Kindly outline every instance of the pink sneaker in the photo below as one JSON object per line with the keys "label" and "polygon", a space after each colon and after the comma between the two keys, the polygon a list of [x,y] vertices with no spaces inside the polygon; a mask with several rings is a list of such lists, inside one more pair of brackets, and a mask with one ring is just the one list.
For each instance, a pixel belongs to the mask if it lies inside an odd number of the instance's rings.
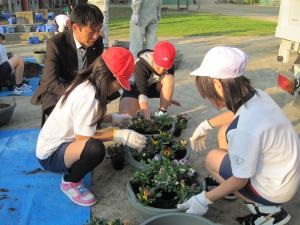
{"label": "pink sneaker", "polygon": [[94,205],[97,201],[97,200],[93,194],[86,188],[82,181],[75,183],[71,182],[67,182],[62,179],[62,181],[60,185],[61,190],[75,203],[81,206],[90,206]]}

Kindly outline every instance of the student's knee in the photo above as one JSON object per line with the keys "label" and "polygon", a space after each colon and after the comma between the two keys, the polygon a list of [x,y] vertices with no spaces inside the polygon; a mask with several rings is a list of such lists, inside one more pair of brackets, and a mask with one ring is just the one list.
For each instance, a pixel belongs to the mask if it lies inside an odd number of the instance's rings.
{"label": "student's knee", "polygon": [[17,57],[18,64],[20,65],[24,65],[24,61],[23,57],[17,55],[16,57]]}
{"label": "student's knee", "polygon": [[210,172],[219,173],[219,169],[222,161],[224,157],[226,154],[226,152],[219,150],[215,150],[217,149],[209,151],[205,159],[205,168]]}
{"label": "student's knee", "polygon": [[103,142],[93,138],[90,138],[86,143],[80,157],[80,159],[86,159],[94,161],[96,161],[100,164],[103,160],[105,156],[105,147],[103,143]]}
{"label": "student's knee", "polygon": [[19,66],[22,65],[24,65],[24,61],[22,57],[17,55],[15,55],[10,59],[8,61],[9,63],[13,69],[14,69]]}

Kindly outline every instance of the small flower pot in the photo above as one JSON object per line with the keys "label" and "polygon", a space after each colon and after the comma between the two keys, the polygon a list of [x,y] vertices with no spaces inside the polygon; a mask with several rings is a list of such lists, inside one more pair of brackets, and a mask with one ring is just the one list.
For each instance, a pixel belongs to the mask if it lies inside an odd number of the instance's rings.
{"label": "small flower pot", "polygon": [[116,156],[118,157],[112,157],[111,160],[113,167],[115,170],[122,170],[124,168],[124,164],[125,160],[124,157]]}
{"label": "small flower pot", "polygon": [[171,212],[173,213],[168,213],[155,216],[148,219],[141,224],[140,225],[188,225],[217,225],[217,224],[211,221],[200,216],[193,215],[181,212]]}
{"label": "small flower pot", "polygon": [[7,124],[10,120],[13,114],[16,104],[16,103],[11,104],[9,103],[4,102],[0,102],[0,126]]}
{"label": "small flower pot", "polygon": [[32,36],[31,38],[30,36],[28,40],[30,44],[39,44],[39,40],[38,36]]}
{"label": "small flower pot", "polygon": [[24,32],[28,33],[31,32],[31,27],[33,26],[26,24],[23,25],[24,29]]}
{"label": "small flower pot", "polygon": [[174,133],[173,131],[173,136],[178,137],[180,137],[182,132],[182,129],[178,128],[175,128]]}

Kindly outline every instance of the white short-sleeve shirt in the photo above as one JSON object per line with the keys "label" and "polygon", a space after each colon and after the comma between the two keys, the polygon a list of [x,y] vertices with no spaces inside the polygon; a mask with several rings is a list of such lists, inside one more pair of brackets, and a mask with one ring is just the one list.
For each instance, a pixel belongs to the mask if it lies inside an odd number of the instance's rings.
{"label": "white short-sleeve shirt", "polygon": [[300,144],[299,139],[291,123],[286,117],[277,104],[273,101],[271,97],[261,90],[257,90],[257,92],[246,104],[242,105],[236,114],[234,120],[229,127],[227,131],[228,149],[233,175],[240,178],[249,178],[252,185],[259,194],[264,198],[272,202],[281,203],[289,201],[298,189],[300,178],[299,174],[300,170]]}
{"label": "white short-sleeve shirt", "polygon": [[53,111],[42,128],[38,138],[36,152],[36,156],[40,159],[45,159],[59,147],[62,143],[71,142],[75,141],[75,135],[87,136],[91,137],[95,134],[96,128],[96,124],[92,125],[93,121],[97,117],[98,100],[95,99],[95,90],[93,86],[87,81],[77,86],[73,91],[72,91],[63,105],[61,105],[62,97],[58,102]]}
{"label": "white short-sleeve shirt", "polygon": [[6,47],[4,45],[0,44],[0,64],[5,63],[3,62],[8,61],[7,52]]}

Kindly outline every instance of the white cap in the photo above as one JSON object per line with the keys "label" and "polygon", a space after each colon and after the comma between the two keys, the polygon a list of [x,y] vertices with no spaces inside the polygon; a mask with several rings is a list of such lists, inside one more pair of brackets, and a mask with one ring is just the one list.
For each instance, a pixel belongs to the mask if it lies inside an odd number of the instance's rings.
{"label": "white cap", "polygon": [[237,48],[230,47],[224,46],[218,46],[209,50],[206,54],[199,68],[190,73],[191,75],[198,76],[207,76],[213,78],[222,79],[235,78],[240,76],[244,74],[245,69],[247,61],[247,55],[241,50]]}

